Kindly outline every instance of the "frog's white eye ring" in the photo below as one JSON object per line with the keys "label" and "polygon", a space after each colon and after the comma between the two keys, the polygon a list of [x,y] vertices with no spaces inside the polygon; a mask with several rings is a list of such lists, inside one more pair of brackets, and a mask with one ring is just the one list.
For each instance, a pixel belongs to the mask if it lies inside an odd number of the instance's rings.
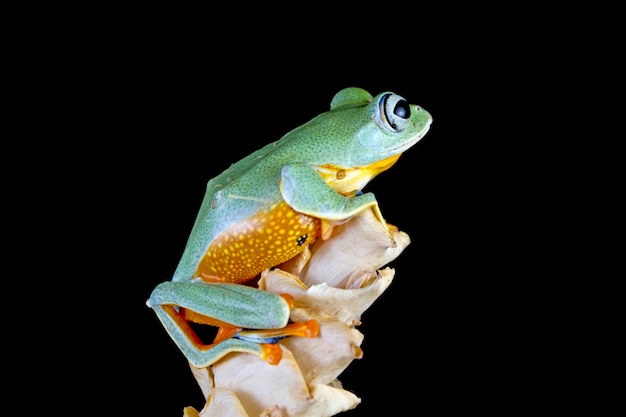
{"label": "frog's white eye ring", "polygon": [[379,103],[380,114],[385,126],[389,128],[392,132],[402,132],[406,127],[411,115],[410,107],[407,101],[402,97],[396,94],[388,93],[381,96]]}

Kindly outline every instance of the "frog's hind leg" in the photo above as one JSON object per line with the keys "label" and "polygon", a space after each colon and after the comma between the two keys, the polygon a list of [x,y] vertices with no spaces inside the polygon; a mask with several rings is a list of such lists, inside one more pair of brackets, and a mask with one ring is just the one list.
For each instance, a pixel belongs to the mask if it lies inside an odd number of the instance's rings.
{"label": "frog's hind leg", "polygon": [[248,340],[239,339],[230,337],[210,344],[204,344],[198,337],[187,321],[177,312],[174,306],[170,305],[154,306],[155,312],[171,337],[192,365],[199,368],[206,367],[211,365],[229,353],[236,352],[242,352],[254,354],[260,357],[272,365],[278,364],[282,358],[282,350],[278,344],[263,344]]}
{"label": "frog's hind leg", "polygon": [[[293,304],[290,296],[283,296],[237,284],[209,284],[201,282],[173,282],[169,281],[158,284],[147,303],[155,312],[170,336],[190,362],[197,367],[209,366],[230,352],[244,352],[256,354],[271,364],[278,364],[282,356],[282,351],[276,342],[282,338],[292,336],[315,337],[319,331],[319,324],[315,321],[288,324],[290,310]],[[218,333],[213,343],[205,344],[190,326],[189,321],[219,326]]]}

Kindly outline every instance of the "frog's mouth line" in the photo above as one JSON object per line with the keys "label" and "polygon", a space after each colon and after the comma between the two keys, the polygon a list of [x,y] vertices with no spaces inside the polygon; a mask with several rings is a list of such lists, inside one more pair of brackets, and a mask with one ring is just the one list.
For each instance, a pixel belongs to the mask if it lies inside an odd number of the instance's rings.
{"label": "frog's mouth line", "polygon": [[[414,145],[419,141],[429,132],[432,121],[432,117],[429,115],[426,123],[422,129],[422,131],[415,136],[414,139],[408,142],[404,143],[397,147],[392,149],[392,152],[402,153]],[[418,111],[424,111],[423,109],[416,105]]]}
{"label": "frog's mouth line", "polygon": [[412,140],[408,142],[406,142],[397,147],[390,149],[391,153],[395,154],[402,153],[409,149],[424,137],[428,131],[428,129],[425,130],[425,131],[419,134]]}

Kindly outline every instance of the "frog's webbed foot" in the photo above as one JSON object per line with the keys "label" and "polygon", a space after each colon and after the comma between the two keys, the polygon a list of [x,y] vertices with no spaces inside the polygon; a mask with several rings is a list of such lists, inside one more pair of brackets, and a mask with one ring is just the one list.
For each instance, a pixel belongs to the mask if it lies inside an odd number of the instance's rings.
{"label": "frog's webbed foot", "polygon": [[232,337],[243,340],[247,340],[262,344],[263,343],[273,344],[278,342],[280,340],[290,336],[296,336],[309,338],[317,336],[319,333],[319,323],[315,320],[307,320],[309,321],[291,323],[280,329],[270,329],[260,330],[248,329],[237,331]]}
{"label": "frog's webbed foot", "polygon": [[282,358],[282,350],[278,342],[283,339],[290,336],[295,336],[311,338],[316,337],[319,333],[319,324],[315,319],[304,322],[291,323],[280,329],[254,330],[241,330],[236,332],[232,337],[234,340],[245,341],[258,344],[260,351],[258,355],[271,365],[277,365]]}

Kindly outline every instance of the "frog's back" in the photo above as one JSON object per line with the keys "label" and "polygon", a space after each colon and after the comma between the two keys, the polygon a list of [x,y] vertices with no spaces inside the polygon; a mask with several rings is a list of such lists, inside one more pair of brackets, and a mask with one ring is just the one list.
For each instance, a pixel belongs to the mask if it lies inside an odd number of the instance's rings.
{"label": "frog's back", "polygon": [[276,163],[270,157],[276,145],[274,141],[233,164],[219,175],[209,180],[204,198],[180,262],[174,274],[173,281],[184,281],[192,279],[195,273],[195,267],[200,261],[206,252],[209,246],[218,236],[232,225],[257,213],[261,210],[277,203],[281,200],[279,187],[280,177],[280,168],[271,166]]}

